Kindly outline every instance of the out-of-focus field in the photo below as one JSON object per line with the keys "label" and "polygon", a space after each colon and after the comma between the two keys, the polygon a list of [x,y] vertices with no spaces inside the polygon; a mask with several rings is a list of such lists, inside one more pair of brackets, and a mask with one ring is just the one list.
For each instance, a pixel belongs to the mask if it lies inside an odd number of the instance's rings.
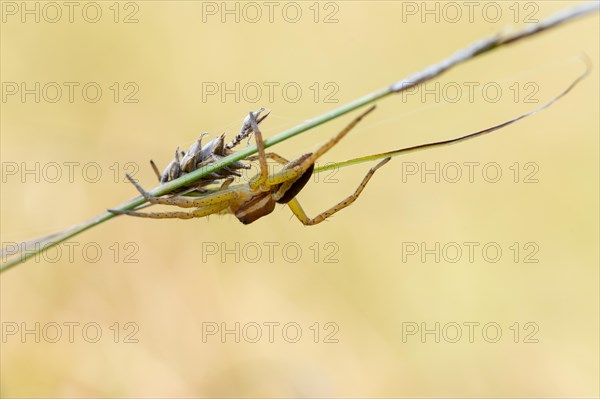
{"label": "out-of-focus field", "polygon": [[[245,227],[230,215],[186,221],[118,217],[75,238],[60,248],[1,275],[1,396],[14,397],[598,397],[599,353],[599,211],[599,19],[593,15],[466,63],[415,94],[385,98],[375,111],[321,161],[330,162],[453,137],[505,121],[552,99],[583,71],[582,52],[590,58],[593,70],[583,82],[551,108],[483,139],[397,158],[378,171],[356,204],[316,227],[304,227],[281,205],[269,216]],[[203,132],[236,134],[245,114],[261,105],[273,111],[261,128],[268,137],[402,78],[505,26],[522,27],[569,6],[570,2],[497,3],[502,14],[496,23],[492,8],[484,19],[479,2],[469,22],[469,8],[458,2],[463,17],[453,24],[454,11],[437,2],[440,16],[408,13],[404,2],[295,2],[302,14],[294,24],[295,10],[276,2],[271,23],[267,4],[257,3],[261,18],[243,3],[140,1],[128,3],[98,2],[102,15],[97,23],[86,22],[96,10],[78,3],[69,22],[68,7],[58,2],[63,18],[52,24],[56,11],[39,2],[41,19],[4,12],[1,30],[1,155],[2,163],[1,226],[2,244],[23,241],[77,224],[137,195],[123,175],[132,171],[145,188],[157,185],[148,160],[167,165],[177,145],[185,149]],[[314,178],[298,197],[311,217],[352,193],[370,166],[363,164]],[[354,116],[348,115],[272,148],[289,159],[308,152],[340,130]],[[35,92],[21,97],[21,82]],[[92,102],[97,86],[103,91],[100,100]],[[221,13],[238,6],[239,16]]]}

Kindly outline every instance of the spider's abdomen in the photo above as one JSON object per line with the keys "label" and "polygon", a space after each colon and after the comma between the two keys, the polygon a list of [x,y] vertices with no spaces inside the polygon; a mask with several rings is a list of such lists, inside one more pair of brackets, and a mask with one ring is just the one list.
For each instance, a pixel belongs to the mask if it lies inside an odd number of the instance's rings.
{"label": "spider's abdomen", "polygon": [[311,177],[314,169],[314,163],[299,177],[283,195],[276,203],[285,204],[292,200],[304,187],[307,184]]}

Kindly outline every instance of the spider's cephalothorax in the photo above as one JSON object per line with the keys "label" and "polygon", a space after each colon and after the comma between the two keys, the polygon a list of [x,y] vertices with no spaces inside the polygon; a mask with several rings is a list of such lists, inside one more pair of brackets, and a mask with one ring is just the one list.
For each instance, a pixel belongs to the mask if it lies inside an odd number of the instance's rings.
{"label": "spider's cephalothorax", "polygon": [[[221,169],[209,178],[211,183],[217,179],[227,178],[217,190],[209,190],[198,197],[179,196],[163,197],[153,197],[128,176],[130,180],[150,204],[174,205],[183,208],[196,208],[192,211],[160,212],[148,212],[109,210],[113,213],[152,218],[177,218],[186,219],[224,213],[234,214],[242,223],[249,224],[273,211],[276,203],[287,204],[298,219],[305,225],[314,225],[353,203],[358,197],[377,169],[388,162],[390,158],[384,159],[369,171],[353,194],[326,211],[313,218],[308,217],[295,197],[304,187],[312,175],[315,161],[335,145],[365,116],[373,110],[373,106],[356,118],[343,130],[314,152],[304,154],[293,160],[289,161],[275,153],[265,153],[262,135],[258,127],[257,114],[251,112],[246,119],[241,133],[232,142],[234,146],[250,134],[254,133],[259,155],[245,159],[249,161],[259,161],[260,173],[255,176],[246,184],[230,186],[234,169]],[[284,165],[282,169],[269,176],[267,165],[267,158]],[[176,160],[183,173],[183,167],[187,164],[185,159]],[[197,153],[201,154],[210,143]],[[212,150],[207,152],[213,155]],[[225,146],[224,151],[229,150]]]}

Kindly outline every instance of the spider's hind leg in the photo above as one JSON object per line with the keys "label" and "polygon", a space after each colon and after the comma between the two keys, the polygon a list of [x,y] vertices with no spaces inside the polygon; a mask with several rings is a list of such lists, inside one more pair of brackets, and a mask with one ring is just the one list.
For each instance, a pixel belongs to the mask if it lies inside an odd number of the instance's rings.
{"label": "spider's hind leg", "polygon": [[382,166],[388,162],[391,158],[386,158],[370,169],[354,193],[334,206],[313,218],[309,218],[306,214],[296,198],[294,198],[287,203],[294,214],[304,225],[314,225],[319,223],[355,202],[364,189],[367,184],[376,171]]}

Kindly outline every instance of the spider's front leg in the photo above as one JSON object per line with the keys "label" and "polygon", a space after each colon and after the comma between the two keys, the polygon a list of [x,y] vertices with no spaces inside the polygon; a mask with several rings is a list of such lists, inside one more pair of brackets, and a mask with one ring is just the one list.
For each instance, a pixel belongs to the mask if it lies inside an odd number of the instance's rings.
{"label": "spider's front leg", "polygon": [[[184,208],[201,207],[208,206],[237,198],[237,191],[224,189],[199,197],[194,197],[174,196],[165,198],[153,196],[142,188],[128,173],[126,176],[129,180],[143,196],[145,200],[152,204],[172,205]],[[223,184],[231,183],[232,180],[228,179]]]}
{"label": "spider's front leg", "polygon": [[267,177],[265,183],[266,186],[271,187],[283,183],[288,182],[301,176],[310,168],[312,168],[317,159],[318,159],[334,146],[366,116],[377,107],[373,105],[357,117],[340,132],[319,148],[313,153],[306,154],[292,162],[296,162],[296,165],[287,164],[290,165],[279,172]]}
{"label": "spider's front leg", "polygon": [[158,219],[167,218],[172,218],[187,219],[204,217],[213,214],[218,213],[229,206],[229,201],[218,203],[213,205],[201,207],[189,212],[178,211],[172,212],[142,212],[126,210],[125,211],[119,210],[110,210],[108,211],[114,214],[124,214],[130,216]]}
{"label": "spider's front leg", "polygon": [[[286,164],[290,162],[285,158],[281,156],[276,153],[265,153],[264,155],[266,159],[271,159],[281,164]],[[251,156],[247,158],[246,159],[246,160],[251,161],[255,161],[260,159],[260,157],[258,156]]]}
{"label": "spider's front leg", "polygon": [[152,196],[141,187],[131,176],[127,175],[127,177],[130,181],[150,204],[154,204],[173,205],[184,208],[198,208],[190,212],[142,212],[130,210],[119,210],[109,209],[108,211],[114,214],[124,214],[132,216],[151,218],[174,218],[187,219],[207,216],[211,214],[217,213],[229,207],[233,200],[237,198],[238,194],[236,190],[226,188],[234,179],[227,179],[218,191],[199,197],[189,197],[177,196],[165,198]]}
{"label": "spider's front leg", "polygon": [[260,166],[260,173],[251,179],[249,183],[250,189],[255,192],[258,191],[269,191],[269,187],[264,184],[268,177],[268,172],[267,157],[265,151],[263,138],[255,116],[251,111],[248,116],[250,129],[254,132],[255,141],[257,146],[258,152],[257,158]]}

